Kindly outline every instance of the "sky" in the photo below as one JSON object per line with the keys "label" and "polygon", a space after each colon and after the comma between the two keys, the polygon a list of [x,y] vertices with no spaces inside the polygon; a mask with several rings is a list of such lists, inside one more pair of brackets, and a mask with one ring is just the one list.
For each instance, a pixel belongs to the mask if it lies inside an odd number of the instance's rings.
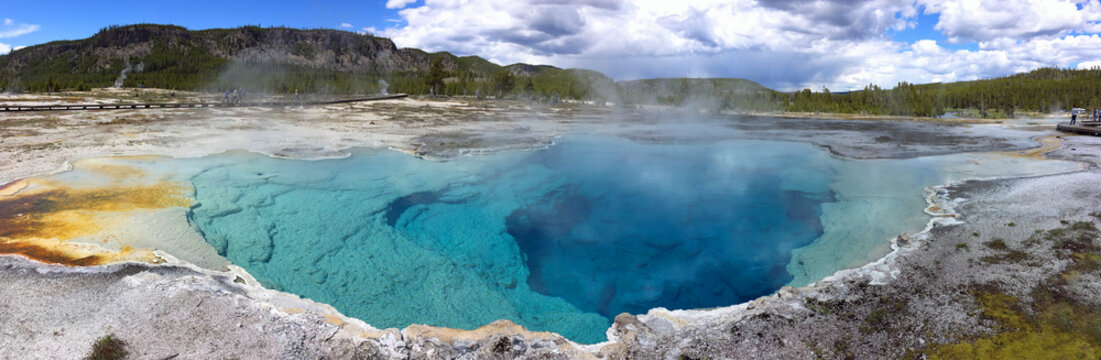
{"label": "sky", "polygon": [[1048,66],[1083,68],[1101,66],[1101,0],[645,0],[466,0],[290,1],[286,0],[160,1],[40,1],[4,0],[0,5],[0,53],[44,42],[87,38],[106,26],[140,23],[177,24],[193,30],[248,25],[339,29],[392,38],[397,46],[481,56],[502,65],[519,62],[598,70],[617,80],[663,77],[744,77],[779,90],[853,90],[872,84],[889,88],[901,81],[915,83],[948,82],[1002,76]]}

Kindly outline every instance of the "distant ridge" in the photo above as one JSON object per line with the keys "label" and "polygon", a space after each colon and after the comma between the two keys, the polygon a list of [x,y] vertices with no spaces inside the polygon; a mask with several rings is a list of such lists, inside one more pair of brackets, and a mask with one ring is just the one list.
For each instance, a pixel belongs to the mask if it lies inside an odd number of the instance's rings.
{"label": "distant ridge", "polygon": [[[584,72],[590,75],[600,74],[586,70],[567,70],[545,65],[516,64],[501,66],[476,56],[459,57],[447,52],[430,53],[414,48],[397,48],[390,39],[338,30],[320,29],[308,30],[279,27],[264,28],[249,26],[230,29],[189,30],[175,25],[138,24],[106,27],[88,39],[52,42],[28,47],[0,56],[0,86],[6,90],[43,91],[113,86],[118,79],[124,87],[140,86],[194,90],[216,90],[227,87],[250,87],[277,92],[307,91],[336,93],[389,91],[425,94],[431,91],[424,79],[434,68],[444,76],[436,91],[446,94],[501,94],[518,89],[581,98],[584,92],[554,82],[566,72]],[[589,80],[611,83],[611,79],[601,74]],[[493,84],[494,76],[499,76],[499,84]]]}
{"label": "distant ridge", "polygon": [[281,94],[306,93],[357,94],[397,93],[519,98],[535,100],[576,99],[629,105],[652,104],[694,107],[706,111],[733,110],[850,113],[868,115],[935,116],[964,109],[967,117],[1013,117],[1020,111],[1051,112],[1071,107],[1101,107],[1101,69],[1080,70],[1045,68],[995,79],[917,85],[901,82],[889,90],[872,85],[860,90],[835,93],[806,90],[785,93],[772,90],[750,80],[671,78],[615,82],[600,72],[583,69],[563,69],[547,65],[513,64],[502,66],[477,56],[459,56],[446,52],[430,53],[414,48],[398,48],[390,39],[340,30],[248,26],[230,29],[189,30],[175,25],[140,24],[107,27],[87,39],[52,42],[19,49],[0,57],[0,89],[6,92],[40,92],[110,86],[160,88],[219,92],[232,88]]}

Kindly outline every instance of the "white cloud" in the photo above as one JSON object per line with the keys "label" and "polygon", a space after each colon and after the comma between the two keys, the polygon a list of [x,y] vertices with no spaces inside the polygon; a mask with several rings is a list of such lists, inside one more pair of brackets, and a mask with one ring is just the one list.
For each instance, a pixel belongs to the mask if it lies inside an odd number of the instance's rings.
{"label": "white cloud", "polygon": [[385,6],[389,9],[400,9],[405,7],[409,4],[416,2],[416,0],[388,0]]}
{"label": "white cloud", "polygon": [[9,18],[4,18],[2,27],[0,25],[0,38],[12,38],[16,37],[37,31],[41,27],[38,25],[18,23]]}
{"label": "white cloud", "polygon": [[[917,83],[965,80],[997,76],[1047,66],[1069,66],[1080,62],[1101,59],[1101,41],[1091,30],[1101,18],[1101,0],[1081,1],[1082,10],[1068,0],[1008,0],[997,2],[982,0],[696,0],[665,1],[587,0],[427,0],[418,6],[406,6],[411,2],[390,0],[387,5],[396,5],[403,22],[377,34],[392,38],[398,46],[478,55],[499,63],[523,62],[595,69],[618,79],[676,76],[748,78],[781,90],[828,87],[837,90],[857,89],[871,83],[890,88],[900,81]],[[977,50],[951,50],[931,39],[908,44],[890,41],[887,31],[914,28],[920,5],[929,13],[941,16],[936,28],[951,41],[979,41]]]}
{"label": "white cloud", "polygon": [[27,46],[15,46],[7,44],[1,43],[0,44],[0,55],[9,53],[12,51],[19,50],[26,47]]}
{"label": "white cloud", "polygon": [[559,54],[615,54],[623,52],[660,56],[688,53],[715,53],[734,49],[766,48],[774,50],[789,48],[796,44],[812,44],[820,40],[868,39],[879,36],[887,29],[906,25],[905,20],[897,18],[896,14],[917,15],[911,0],[867,0],[827,2],[819,1],[807,5],[785,0],[767,1],[765,7],[752,0],[707,0],[630,2],[610,0],[599,2],[578,0],[554,2],[542,0],[492,0],[475,2],[456,0],[429,0],[422,6],[403,9],[399,13],[408,25],[401,28],[391,28],[385,33],[401,45],[464,52],[476,52],[503,59],[523,60],[534,55]]}
{"label": "white cloud", "polygon": [[353,28],[353,25],[349,23],[345,22],[339,25],[339,27],[345,29],[349,29]]}
{"label": "white cloud", "polygon": [[[1094,29],[1101,18],[1101,4],[1096,0],[1081,1],[1065,0],[920,0],[928,14],[939,13],[940,17],[935,29],[943,32],[950,42],[977,41],[987,41],[1002,38],[1026,39],[1036,37],[1065,34]],[[1083,10],[1077,9],[1078,3],[1083,3]]]}
{"label": "white cloud", "polygon": [[1091,61],[1088,61],[1082,62],[1078,64],[1077,69],[1083,70],[1084,69],[1092,69],[1101,68],[1101,60],[1095,60]]}

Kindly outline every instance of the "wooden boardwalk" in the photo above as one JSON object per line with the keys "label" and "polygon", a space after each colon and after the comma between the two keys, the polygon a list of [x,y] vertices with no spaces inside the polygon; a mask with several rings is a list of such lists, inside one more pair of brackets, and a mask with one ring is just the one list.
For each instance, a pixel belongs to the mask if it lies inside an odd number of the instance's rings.
{"label": "wooden boardwalk", "polygon": [[0,112],[11,111],[55,111],[78,110],[106,110],[129,109],[154,109],[177,108],[207,108],[230,107],[277,107],[300,106],[314,106],[369,101],[395,99],[407,97],[407,93],[366,97],[319,101],[290,101],[256,102],[224,103],[220,102],[202,103],[130,103],[108,104],[67,104],[45,105],[32,105],[0,104]]}
{"label": "wooden boardwalk", "polygon": [[1079,121],[1076,124],[1072,125],[1068,122],[1057,124],[1057,130],[1065,132],[1070,132],[1074,133],[1092,135],[1097,136],[1101,136],[1101,122]]}

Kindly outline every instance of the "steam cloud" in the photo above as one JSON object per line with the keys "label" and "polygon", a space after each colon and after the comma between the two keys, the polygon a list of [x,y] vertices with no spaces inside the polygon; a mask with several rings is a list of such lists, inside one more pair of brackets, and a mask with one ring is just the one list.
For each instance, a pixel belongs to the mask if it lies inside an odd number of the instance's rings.
{"label": "steam cloud", "polygon": [[114,88],[122,88],[125,80],[128,74],[132,71],[138,73],[143,72],[144,68],[144,63],[142,62],[135,66],[133,66],[128,62],[122,71],[121,70],[120,76],[116,79],[114,84]]}

